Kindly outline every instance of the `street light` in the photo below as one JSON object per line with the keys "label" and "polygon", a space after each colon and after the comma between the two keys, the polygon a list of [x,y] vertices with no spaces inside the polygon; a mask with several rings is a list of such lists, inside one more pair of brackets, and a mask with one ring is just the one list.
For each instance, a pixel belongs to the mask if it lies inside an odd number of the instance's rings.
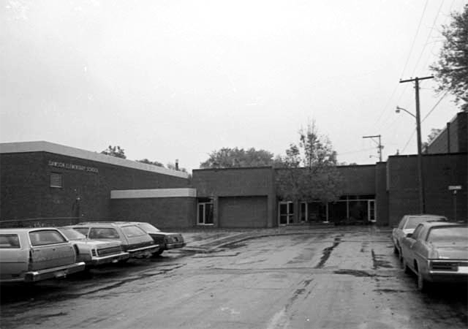
{"label": "street light", "polygon": [[415,118],[416,120],[416,116],[410,112],[405,109],[398,106],[396,107],[396,111],[394,112],[399,113],[401,112],[399,111],[404,111]]}
{"label": "street light", "polygon": [[419,193],[419,197],[420,213],[423,214],[425,213],[425,200],[424,185],[423,172],[422,153],[421,132],[420,115],[419,106],[417,106],[416,111],[416,115],[415,115],[403,108],[396,106],[396,113],[400,113],[400,111],[403,111],[414,117],[416,121],[417,133],[417,139],[418,161],[418,171]]}

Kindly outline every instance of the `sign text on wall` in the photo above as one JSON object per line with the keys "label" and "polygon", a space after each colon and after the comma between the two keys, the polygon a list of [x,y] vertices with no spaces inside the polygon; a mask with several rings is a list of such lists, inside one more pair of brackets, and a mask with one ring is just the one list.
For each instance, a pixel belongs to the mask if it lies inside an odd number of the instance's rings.
{"label": "sign text on wall", "polygon": [[98,168],[85,166],[68,163],[59,162],[55,161],[49,161],[49,166],[67,169],[82,171],[98,173]]}

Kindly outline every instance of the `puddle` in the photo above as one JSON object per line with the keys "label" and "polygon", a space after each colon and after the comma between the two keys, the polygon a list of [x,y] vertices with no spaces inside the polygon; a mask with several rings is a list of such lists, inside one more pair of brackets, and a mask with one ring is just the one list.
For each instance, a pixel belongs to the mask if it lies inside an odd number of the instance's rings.
{"label": "puddle", "polygon": [[345,269],[341,269],[343,270],[337,270],[332,273],[336,274],[351,275],[357,277],[374,277],[377,275],[366,272],[368,271],[359,270]]}
{"label": "puddle", "polygon": [[340,244],[342,235],[340,235],[335,237],[334,242],[332,246],[324,249],[323,252],[323,254],[320,261],[315,268],[315,269],[319,269],[323,267],[329,258],[333,250]]}

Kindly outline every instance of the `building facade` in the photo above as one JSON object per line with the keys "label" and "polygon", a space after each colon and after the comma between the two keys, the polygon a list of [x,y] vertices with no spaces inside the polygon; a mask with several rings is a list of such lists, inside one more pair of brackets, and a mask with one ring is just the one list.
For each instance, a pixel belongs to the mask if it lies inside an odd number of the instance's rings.
{"label": "building facade", "polygon": [[59,223],[94,220],[127,220],[136,218],[129,216],[129,209],[138,208],[137,218],[150,222],[157,222],[167,226],[190,227],[195,223],[195,191],[189,187],[189,174],[155,166],[46,142],[0,144],[0,173],[1,183],[0,216],[2,221],[25,220]]}
{"label": "building facade", "polygon": [[[146,221],[162,228],[212,227],[219,228],[259,228],[301,224],[326,223],[372,223],[383,226],[395,226],[404,214],[415,214],[419,212],[419,191],[416,156],[390,156],[387,162],[380,162],[374,165],[355,165],[337,167],[344,180],[343,194],[337,201],[328,203],[282,200],[276,193],[275,177],[278,169],[267,167],[193,170],[192,177],[185,173],[47,142],[29,142],[0,144],[0,221],[5,223],[15,221],[31,221],[43,224],[61,225],[79,221],[112,220]],[[466,151],[457,153],[427,154],[423,155],[424,193],[426,213],[444,215],[453,220],[468,220],[467,174],[468,167]]]}

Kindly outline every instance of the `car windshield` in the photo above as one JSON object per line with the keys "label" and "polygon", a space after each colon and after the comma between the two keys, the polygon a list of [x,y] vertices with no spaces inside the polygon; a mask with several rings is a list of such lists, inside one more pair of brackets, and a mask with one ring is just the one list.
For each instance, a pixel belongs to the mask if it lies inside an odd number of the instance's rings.
{"label": "car windshield", "polygon": [[79,232],[71,228],[60,228],[60,231],[70,240],[82,240],[86,239],[86,236]]}
{"label": "car windshield", "polygon": [[451,245],[464,246],[468,246],[468,227],[453,226],[455,227],[436,227],[431,229],[427,240],[433,244],[438,245]]}
{"label": "car windshield", "polygon": [[152,225],[148,223],[139,223],[138,226],[140,227],[148,233],[156,233],[161,231]]}
{"label": "car windshield", "polygon": [[417,217],[409,217],[405,227],[405,229],[412,229],[417,228],[415,227],[421,223],[426,222],[442,221],[446,221],[446,218],[444,217],[424,216],[419,216]]}
{"label": "car windshield", "polygon": [[129,226],[126,226],[122,227],[123,233],[124,231],[125,236],[130,237],[128,238],[134,237],[147,235],[147,233],[138,227],[133,225]]}

